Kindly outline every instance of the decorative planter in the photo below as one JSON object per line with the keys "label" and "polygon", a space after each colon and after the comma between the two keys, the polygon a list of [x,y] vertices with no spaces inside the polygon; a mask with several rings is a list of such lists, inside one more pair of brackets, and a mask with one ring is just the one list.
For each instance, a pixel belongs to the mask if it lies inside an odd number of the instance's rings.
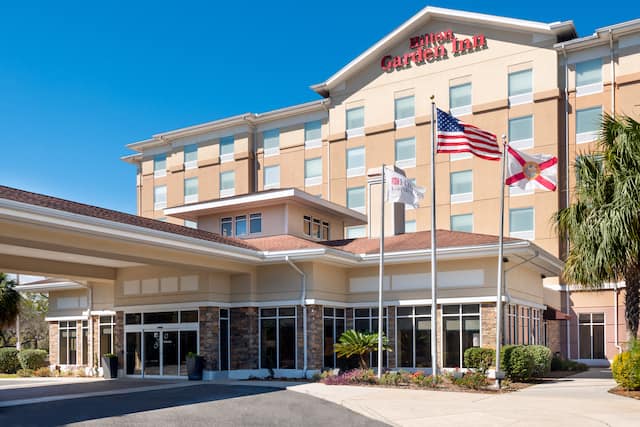
{"label": "decorative planter", "polygon": [[203,375],[204,363],[204,357],[200,356],[188,356],[186,362],[187,362],[187,366],[188,380],[202,380]]}
{"label": "decorative planter", "polygon": [[106,357],[102,356],[102,360],[103,376],[106,379],[110,379],[117,378],[118,364],[118,357]]}

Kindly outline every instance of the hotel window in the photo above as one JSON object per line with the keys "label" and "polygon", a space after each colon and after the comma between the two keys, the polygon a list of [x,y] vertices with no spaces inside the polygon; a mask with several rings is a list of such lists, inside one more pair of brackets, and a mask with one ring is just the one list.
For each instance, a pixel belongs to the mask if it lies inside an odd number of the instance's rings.
{"label": "hotel window", "polygon": [[247,219],[246,215],[241,215],[243,216],[236,216],[235,219],[235,235],[238,236],[242,236],[247,234]]}
{"label": "hotel window", "polygon": [[397,361],[398,367],[405,368],[423,368],[430,367],[431,363],[431,306],[424,306],[406,307],[396,307],[397,347]]}
{"label": "hotel window", "polygon": [[471,170],[465,170],[467,171],[451,172],[450,175],[450,199],[451,203],[456,203],[469,202],[473,200],[473,175]]}
{"label": "hotel window", "polygon": [[274,166],[266,166],[264,169],[264,189],[272,189],[280,187],[280,168],[279,164]]}
{"label": "hotel window", "polygon": [[230,237],[233,236],[233,218],[231,217],[225,217],[220,219],[221,227],[221,235],[226,237]]}
{"label": "hotel window", "polygon": [[320,219],[305,215],[303,218],[303,231],[305,235],[319,239],[325,240],[329,240],[330,226],[328,222],[320,220]]}
{"label": "hotel window", "polygon": [[576,89],[576,96],[580,96],[585,95],[602,92],[603,91],[602,70],[602,59],[597,59],[576,63],[575,68],[576,79],[575,83]]}
{"label": "hotel window", "polygon": [[162,177],[166,176],[166,154],[161,154],[154,157],[154,177]]}
{"label": "hotel window", "polygon": [[[353,308],[354,317],[353,320],[354,324],[353,328],[357,331],[370,333],[378,331],[378,325],[379,313],[378,308]],[[388,336],[387,332],[388,330],[388,317],[387,308],[385,307],[383,311],[383,333]],[[377,351],[370,352],[369,359],[369,366],[377,366]],[[387,367],[388,357],[388,352],[385,351],[383,355],[383,366]]]}
{"label": "hotel window", "polygon": [[167,188],[165,184],[160,186],[154,186],[154,210],[164,209],[167,205]]}
{"label": "hotel window", "polygon": [[220,173],[220,197],[224,197],[233,196],[235,193],[235,171],[228,171]]}
{"label": "hotel window", "polygon": [[514,148],[519,149],[528,149],[534,147],[533,132],[533,116],[528,116],[510,119],[508,129],[509,145]]}
{"label": "hotel window", "polygon": [[220,163],[230,162],[234,160],[234,136],[227,136],[229,137],[224,137],[220,139]]}
{"label": "hotel window", "polygon": [[184,203],[193,203],[198,201],[198,180],[197,176],[192,178],[188,178],[184,180]]}
{"label": "hotel window", "polygon": [[260,309],[260,368],[264,369],[268,368],[273,369],[296,369],[296,346],[297,342],[296,325],[296,307],[281,307],[279,308],[266,308]]}
{"label": "hotel window", "polygon": [[579,327],[579,359],[605,359],[605,335],[604,337],[605,320],[604,313],[582,313],[578,315]]}
{"label": "hotel window", "polygon": [[357,176],[364,175],[365,171],[365,150],[364,146],[347,149],[346,155],[347,177],[352,177]]}
{"label": "hotel window", "polygon": [[261,213],[253,213],[255,214],[250,214],[250,233],[252,234],[261,233],[262,229],[262,222]]}
{"label": "hotel window", "polygon": [[395,124],[396,128],[411,126],[415,124],[415,109],[414,107],[415,103],[414,96],[409,96],[395,99]]}
{"label": "hotel window", "polygon": [[579,144],[594,141],[598,138],[600,123],[602,115],[602,107],[600,106],[578,110],[576,112],[576,143]]}
{"label": "hotel window", "polygon": [[89,333],[88,321],[83,319],[82,324],[82,365],[88,365],[89,357],[89,352],[88,348],[89,336],[88,331]]}
{"label": "hotel window", "polygon": [[324,307],[323,312],[323,327],[324,331],[323,338],[323,349],[324,359],[323,368],[334,368],[347,369],[345,358],[338,358],[334,350],[334,346],[338,341],[340,337],[345,330],[345,309],[341,308],[334,308]]}
{"label": "hotel window", "polygon": [[363,226],[354,226],[346,227],[345,239],[349,239],[362,238],[366,237],[366,226],[362,225]]}
{"label": "hotel window", "polygon": [[347,138],[355,137],[364,135],[364,107],[359,107],[357,108],[347,109],[346,114],[346,124]]}
{"label": "hotel window", "polygon": [[514,105],[533,102],[532,73],[532,69],[509,73],[508,80],[508,88],[509,104]]}
{"label": "hotel window", "polygon": [[519,208],[517,209],[510,209],[509,214],[509,230],[511,238],[512,237],[533,240],[535,235],[534,230],[534,208]]}
{"label": "hotel window", "polygon": [[449,88],[449,97],[450,113],[454,116],[459,116],[469,114],[471,114],[472,109],[471,107],[472,103],[471,92],[472,87],[471,83],[465,83],[465,84],[453,86]]}
{"label": "hotel window", "polygon": [[184,226],[190,228],[197,229],[198,227],[198,222],[194,220],[189,220],[185,219],[184,222]]}
{"label": "hotel window", "polygon": [[102,363],[101,360],[102,356],[106,354],[110,354],[114,352],[113,342],[114,334],[115,319],[114,316],[100,316],[99,321],[99,354],[100,364]]}
{"label": "hotel window", "polygon": [[321,134],[321,120],[305,123],[304,135],[305,147],[308,149],[321,147],[322,143]]}
{"label": "hotel window", "polygon": [[322,183],[322,160],[321,156],[316,158],[310,159],[305,160],[305,186],[311,186],[318,185]]}
{"label": "hotel window", "polygon": [[192,169],[197,168],[198,152],[198,147],[196,144],[184,146],[184,169]]}
{"label": "hotel window", "polygon": [[459,304],[454,305],[442,305],[443,351],[444,367],[463,367],[463,356],[466,349],[473,347],[480,347],[480,306],[477,304]]}
{"label": "hotel window", "polygon": [[365,190],[364,186],[360,187],[347,188],[347,208],[355,210],[361,213],[365,213]]}
{"label": "hotel window", "polygon": [[538,345],[542,344],[541,335],[540,311],[539,309],[531,308],[532,330],[532,344]]}
{"label": "hotel window", "polygon": [[414,233],[417,231],[416,228],[416,220],[405,221],[405,233]]}
{"label": "hotel window", "polygon": [[519,323],[520,329],[520,334],[519,332],[521,342],[519,343],[526,345],[530,344],[530,308],[526,307],[519,307],[520,313]]}
{"label": "hotel window", "polygon": [[407,138],[405,139],[400,139],[395,141],[395,165],[401,169],[415,167],[416,165],[416,153],[415,138]]}
{"label": "hotel window", "polygon": [[273,129],[263,132],[264,146],[264,154],[266,157],[271,156],[278,155],[280,147],[280,129]]}
{"label": "hotel window", "polygon": [[76,321],[59,321],[59,364],[64,365],[75,365],[77,362],[77,336]]}
{"label": "hotel window", "polygon": [[469,232],[473,232],[473,214],[462,214],[458,215],[451,215],[450,220],[450,228],[452,231]]}
{"label": "hotel window", "polygon": [[517,306],[512,304],[506,304],[505,307],[505,331],[504,329],[505,344],[517,344],[518,336],[518,327]]}
{"label": "hotel window", "polygon": [[219,323],[220,338],[219,341],[219,370],[228,370],[229,368],[230,331],[229,320],[229,309],[220,308]]}

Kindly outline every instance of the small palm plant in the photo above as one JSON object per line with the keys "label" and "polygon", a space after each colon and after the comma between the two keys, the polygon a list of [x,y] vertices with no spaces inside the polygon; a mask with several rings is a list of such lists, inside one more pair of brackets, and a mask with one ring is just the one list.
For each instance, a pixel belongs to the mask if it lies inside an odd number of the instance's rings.
{"label": "small palm plant", "polygon": [[[378,345],[378,333],[363,333],[352,329],[344,332],[340,337],[338,343],[334,344],[334,350],[339,358],[348,358],[353,356],[357,356],[359,361],[359,367],[362,369],[368,369],[368,365],[365,356],[371,352],[377,351]],[[383,333],[383,350],[392,351],[387,337]]]}

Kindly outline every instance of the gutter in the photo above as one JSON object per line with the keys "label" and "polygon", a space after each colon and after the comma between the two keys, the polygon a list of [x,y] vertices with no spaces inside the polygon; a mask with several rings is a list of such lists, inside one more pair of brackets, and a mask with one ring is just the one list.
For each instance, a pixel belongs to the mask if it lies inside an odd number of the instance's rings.
{"label": "gutter", "polygon": [[611,114],[615,116],[615,65],[614,61],[615,57],[614,53],[613,36],[613,30],[610,28],[608,31],[609,35],[610,57],[611,79]]}
{"label": "gutter", "polygon": [[290,267],[300,275],[302,280],[301,291],[301,304],[303,311],[303,367],[304,377],[307,378],[308,362],[308,351],[307,328],[307,314],[306,295],[307,291],[306,278],[306,274],[297,266],[289,259],[289,256],[285,256],[285,260]]}

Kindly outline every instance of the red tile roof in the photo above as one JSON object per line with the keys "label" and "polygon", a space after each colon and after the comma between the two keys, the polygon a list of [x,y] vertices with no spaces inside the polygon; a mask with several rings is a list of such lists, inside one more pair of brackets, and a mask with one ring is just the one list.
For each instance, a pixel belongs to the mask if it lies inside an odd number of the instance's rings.
{"label": "red tile roof", "polygon": [[313,249],[324,249],[325,247],[322,243],[291,235],[277,235],[275,236],[271,236],[247,239],[247,242],[259,250],[264,251],[283,251],[290,250]]}
{"label": "red tile roof", "polygon": [[159,231],[185,236],[247,249],[256,249],[240,239],[228,238],[207,231],[195,229],[117,211],[80,203],[0,185],[0,198],[37,206],[68,212],[81,215]]}

